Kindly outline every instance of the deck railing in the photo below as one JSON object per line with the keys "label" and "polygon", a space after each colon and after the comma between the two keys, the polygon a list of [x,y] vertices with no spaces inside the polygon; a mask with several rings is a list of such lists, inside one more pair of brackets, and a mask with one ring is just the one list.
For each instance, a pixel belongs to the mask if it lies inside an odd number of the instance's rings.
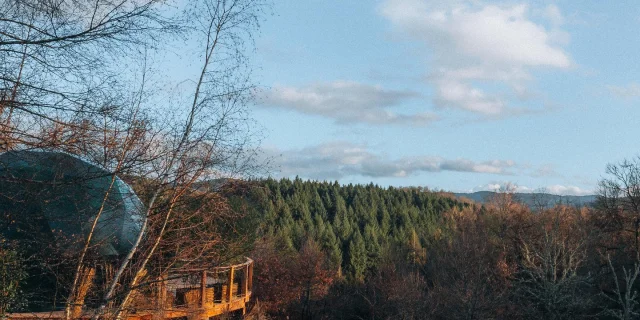
{"label": "deck railing", "polygon": [[[179,273],[172,273],[158,280],[152,296],[142,296],[139,303],[133,306],[136,311],[126,314],[127,320],[148,319],[208,319],[214,316],[232,312],[240,312],[244,314],[246,310],[246,305],[252,294],[254,261],[247,257],[244,263],[210,269],[202,269],[184,270]],[[26,313],[18,313],[8,314],[8,319],[64,319],[64,313],[60,310],[50,312]],[[93,310],[84,310],[78,318],[89,319],[93,316]]]}
{"label": "deck railing", "polygon": [[238,300],[248,300],[251,294],[252,289],[253,267],[253,260],[247,257],[245,262],[233,265],[204,270],[200,269],[185,270],[178,274],[174,273],[168,276],[168,280],[160,282],[164,285],[160,289],[162,295],[167,297],[168,300],[163,300],[169,303],[169,308],[175,309],[178,308],[209,307],[212,305],[229,303]]}

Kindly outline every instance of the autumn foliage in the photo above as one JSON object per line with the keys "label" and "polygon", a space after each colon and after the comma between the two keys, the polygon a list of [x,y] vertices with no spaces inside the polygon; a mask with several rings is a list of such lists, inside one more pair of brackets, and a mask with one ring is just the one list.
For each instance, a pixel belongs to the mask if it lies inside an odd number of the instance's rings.
{"label": "autumn foliage", "polygon": [[341,186],[329,183],[307,182],[297,180],[262,181],[257,206],[263,212],[259,230],[261,236],[252,253],[256,261],[256,283],[255,294],[265,314],[275,318],[310,319],[635,319],[640,309],[637,294],[640,267],[636,247],[636,214],[627,207],[623,213],[597,205],[591,208],[562,205],[531,208],[518,202],[513,194],[504,192],[485,204],[476,204],[417,189],[383,189],[376,186]]}

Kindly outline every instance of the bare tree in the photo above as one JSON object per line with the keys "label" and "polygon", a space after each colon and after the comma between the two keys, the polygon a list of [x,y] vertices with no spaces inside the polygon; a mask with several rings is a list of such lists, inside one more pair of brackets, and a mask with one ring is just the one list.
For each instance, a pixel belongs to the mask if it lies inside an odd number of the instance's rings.
{"label": "bare tree", "polygon": [[[255,142],[246,108],[254,93],[246,51],[252,44],[252,34],[257,28],[266,3],[262,0],[202,0],[184,3],[184,8],[169,6],[163,1],[58,1],[0,0],[0,143],[6,151],[35,148],[67,152],[100,165],[111,173],[111,183],[104,195],[103,206],[118,176],[136,177],[145,205],[140,217],[140,229],[130,251],[119,259],[113,273],[106,281],[95,317],[120,318],[128,312],[138,291],[151,285],[162,274],[194,264],[205,267],[221,262],[223,245],[219,223],[232,214],[218,190],[206,186],[208,180],[248,174],[258,166],[255,160]],[[161,50],[161,37],[178,32],[189,39],[187,58],[198,62],[199,68],[194,78],[180,83],[166,96],[152,96],[159,91],[146,60],[148,50]],[[103,213],[102,205],[89,223],[78,254],[73,259],[74,269],[66,305],[66,318],[73,318],[73,306],[83,290],[84,266],[94,247],[94,233]],[[140,65],[140,75],[122,75],[122,61]],[[133,92],[128,87],[136,77],[139,84]]]}
{"label": "bare tree", "polygon": [[[469,208],[459,212],[450,212],[454,226],[451,239],[442,239],[433,245],[428,251],[424,270],[426,280],[431,283],[428,290],[427,302],[431,318],[479,319],[496,318],[498,310],[505,309],[507,294],[510,288],[509,281],[512,269],[507,259],[505,247],[499,242],[500,238],[493,236],[489,224],[492,219],[479,214],[476,210]],[[502,218],[502,211],[490,213]]]}
{"label": "bare tree", "polygon": [[[160,153],[152,156],[151,167],[156,187],[148,201],[142,224],[142,230],[132,249],[122,262],[115,275],[99,309],[103,310],[114,297],[115,289],[127,268],[131,267],[131,279],[126,286],[128,290],[121,294],[123,298],[114,312],[114,318],[120,318],[130,305],[136,288],[143,282],[148,273],[149,264],[157,254],[168,232],[181,200],[193,190],[196,183],[201,181],[251,170],[253,152],[250,138],[242,135],[247,120],[244,110],[247,100],[251,98],[253,88],[243,70],[245,61],[243,49],[246,40],[258,25],[258,15],[265,4],[259,0],[237,0],[233,1],[203,1],[192,4],[189,11],[194,23],[188,27],[198,36],[202,38],[200,75],[194,82],[188,104],[174,106],[179,110],[184,110],[183,118],[171,121],[173,125],[163,134],[165,143],[158,147]],[[152,232],[146,233],[151,217],[157,222]]]}
{"label": "bare tree", "polygon": [[519,269],[515,276],[516,282],[515,294],[531,305],[533,314],[549,319],[557,319],[576,318],[581,316],[590,308],[591,298],[583,292],[590,286],[590,276],[581,269],[587,260],[587,246],[590,238],[584,216],[576,209],[568,207],[554,207],[537,215],[534,231],[521,237],[520,253],[521,257]]}
{"label": "bare tree", "polygon": [[640,314],[638,308],[640,305],[640,301],[638,301],[638,291],[634,287],[640,273],[640,260],[636,256],[636,261],[632,268],[628,268],[622,267],[622,279],[618,278],[617,271],[612,262],[611,257],[607,255],[606,260],[614,281],[613,294],[602,293],[604,297],[615,304],[618,308],[607,308],[604,313],[612,316],[618,319],[623,320],[636,319]]}
{"label": "bare tree", "polygon": [[640,274],[640,156],[629,160],[624,160],[617,164],[608,164],[606,170],[608,177],[600,181],[598,198],[596,204],[599,214],[599,221],[606,237],[602,244],[604,251],[603,260],[614,284],[603,286],[602,295],[614,305],[604,309],[605,313],[618,319],[628,319],[637,318],[639,313],[639,304],[637,290],[637,281]]}
{"label": "bare tree", "polygon": [[514,208],[520,205],[518,197],[516,193],[517,189],[516,185],[512,183],[506,183],[495,190],[488,202],[489,206],[494,209],[498,213],[504,216],[508,215]]}
{"label": "bare tree", "polygon": [[25,145],[41,145],[34,133],[38,128],[56,125],[71,125],[74,119],[81,117],[95,117],[103,106],[100,102],[112,99],[116,93],[125,91],[127,78],[119,66],[136,58],[130,53],[138,51],[143,47],[152,47],[160,35],[166,35],[178,29],[171,19],[160,13],[165,3],[157,0],[133,0],[113,1],[107,0],[71,1],[3,0],[0,3],[0,138],[5,148],[18,148]]}
{"label": "bare tree", "polygon": [[640,252],[640,156],[630,160],[625,160],[617,164],[611,164],[607,165],[606,172],[610,177],[602,180],[599,183],[600,188],[597,203],[598,208],[607,216],[604,220],[606,223],[606,229],[613,231],[620,231],[625,233],[632,238],[633,247],[636,252]]}
{"label": "bare tree", "polygon": [[540,189],[536,189],[532,195],[532,206],[535,211],[539,213],[544,211],[544,210],[549,208],[552,205],[548,190],[545,188],[538,188]]}

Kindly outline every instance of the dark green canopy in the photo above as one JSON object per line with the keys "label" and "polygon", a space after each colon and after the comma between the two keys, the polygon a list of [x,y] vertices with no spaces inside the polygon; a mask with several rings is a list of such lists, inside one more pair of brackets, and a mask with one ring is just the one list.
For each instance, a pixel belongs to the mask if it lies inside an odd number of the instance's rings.
{"label": "dark green canopy", "polygon": [[[4,237],[11,240],[39,242],[54,242],[49,244],[63,250],[78,250],[84,243],[97,214],[101,212],[91,244],[97,253],[103,256],[119,255],[125,253],[130,249],[140,230],[142,204],[130,187],[119,178],[112,183],[113,174],[95,165],[71,155],[58,152],[36,151],[13,151],[0,154],[0,216],[3,220],[0,231]],[[45,244],[41,243],[37,247],[42,248]]]}

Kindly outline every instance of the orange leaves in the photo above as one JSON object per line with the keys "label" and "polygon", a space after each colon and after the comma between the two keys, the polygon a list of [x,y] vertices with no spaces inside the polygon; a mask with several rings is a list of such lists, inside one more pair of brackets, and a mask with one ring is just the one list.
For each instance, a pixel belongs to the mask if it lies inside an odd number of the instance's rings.
{"label": "orange leaves", "polygon": [[252,256],[256,262],[254,295],[262,304],[266,311],[272,314],[282,314],[293,307],[308,305],[313,300],[318,299],[326,295],[331,285],[337,277],[337,272],[330,267],[326,255],[315,242],[308,240],[303,246],[299,252],[291,251],[279,247],[273,239],[261,239],[256,243],[256,247]]}

